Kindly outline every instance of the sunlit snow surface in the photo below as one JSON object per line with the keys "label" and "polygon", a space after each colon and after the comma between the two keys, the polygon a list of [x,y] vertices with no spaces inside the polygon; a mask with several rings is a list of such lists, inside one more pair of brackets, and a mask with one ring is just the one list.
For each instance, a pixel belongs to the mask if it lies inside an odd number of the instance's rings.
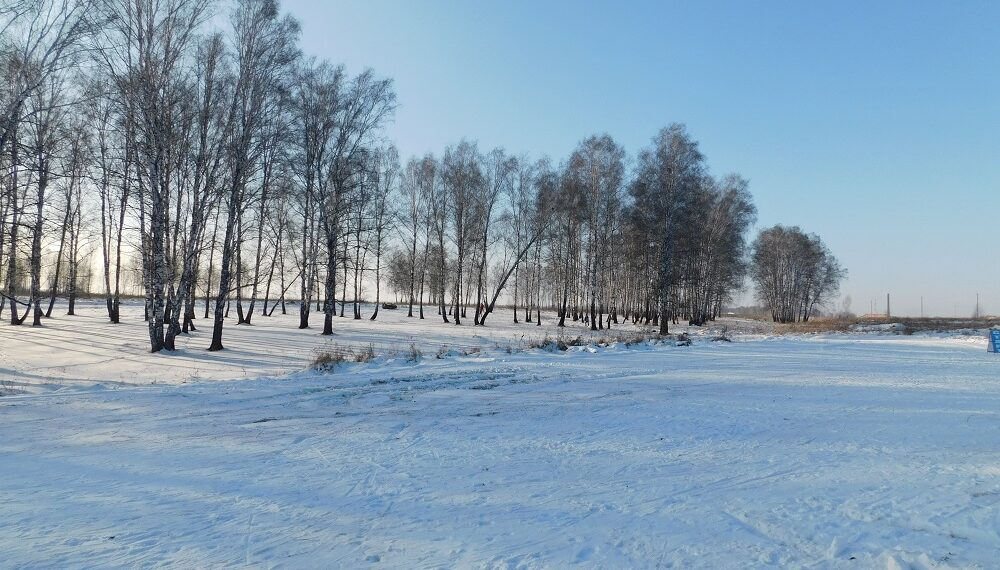
{"label": "sunlit snow surface", "polygon": [[[0,397],[0,567],[409,567],[763,567],[902,568],[996,567],[1000,550],[1000,356],[986,353],[984,339],[831,335],[793,338],[746,338],[730,344],[699,339],[690,347],[640,345],[511,354],[495,349],[471,356],[426,354],[416,365],[399,358],[343,367],[333,374],[303,373],[259,379],[141,386],[71,381],[71,366],[46,388]],[[0,379],[46,373],[9,367],[9,342],[1,350]]]}

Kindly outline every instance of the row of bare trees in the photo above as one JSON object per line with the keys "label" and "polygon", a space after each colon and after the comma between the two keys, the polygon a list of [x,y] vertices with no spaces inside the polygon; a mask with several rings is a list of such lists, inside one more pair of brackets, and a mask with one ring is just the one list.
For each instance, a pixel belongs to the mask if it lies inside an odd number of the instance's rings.
{"label": "row of bare trees", "polygon": [[443,321],[461,323],[472,308],[474,325],[483,325],[502,297],[513,309],[513,321],[539,322],[542,308],[556,308],[559,325],[582,320],[595,331],[626,320],[658,325],[662,332],[681,318],[698,325],[718,316],[722,306],[741,288],[746,270],[745,235],[756,216],[745,180],[733,175],[718,180],[709,175],[696,143],[680,124],[663,129],[640,154],[631,177],[624,149],[606,134],[585,139],[561,166],[508,155],[501,148],[482,154],[474,143],[464,141],[446,150],[440,161],[429,155],[409,160],[401,180],[400,238],[403,243],[390,261],[389,284],[408,301],[408,315],[424,317],[426,301]]}
{"label": "row of bare trees", "polygon": [[[88,244],[98,246],[109,320],[119,322],[123,282],[129,272],[140,275],[151,350],[174,350],[177,335],[195,329],[197,293],[204,292],[206,317],[213,319],[211,350],[222,349],[225,318],[233,305],[240,324],[250,324],[262,296],[266,315],[273,289],[282,301],[295,280],[302,282],[302,324],[307,327],[312,295],[321,296],[329,333],[338,276],[350,257],[354,266],[367,266],[369,254],[379,258],[388,233],[387,192],[394,187],[399,164],[394,151],[380,140],[380,131],[396,105],[390,81],[366,71],[352,78],[342,68],[304,58],[298,50],[298,24],[271,0],[238,0],[224,7],[230,25],[216,32],[208,24],[219,8],[207,0],[25,0],[0,11],[1,50],[4,87],[0,149],[5,175],[0,205],[0,261],[4,262],[4,302],[13,324],[20,324],[32,313],[35,326],[42,320],[43,275],[52,281],[49,314],[67,266],[71,311],[80,269],[91,265],[79,259]],[[43,268],[43,249],[54,233],[60,235],[56,258]],[[364,276],[357,272],[355,290]]]}
{"label": "row of bare trees", "polygon": [[[432,312],[445,323],[484,325],[500,305],[512,307],[512,320],[540,324],[543,309],[556,309],[559,325],[581,320],[596,331],[624,321],[658,326],[661,332],[681,319],[698,325],[714,317],[742,286],[747,267],[745,236],[756,215],[745,179],[711,176],[696,143],[681,124],[664,128],[632,161],[609,135],[589,136],[560,165],[460,141],[439,155],[410,158],[404,166],[383,132],[397,107],[392,82],[368,70],[352,76],[342,67],[302,55],[298,48],[298,24],[272,0],[237,0],[218,6],[208,0],[20,0],[0,9],[0,167],[0,284],[11,324],[50,317],[58,294],[66,294],[72,314],[78,290],[99,284],[111,323],[119,322],[122,297],[131,292],[143,296],[151,351],[175,350],[177,336],[195,330],[199,315],[213,324],[209,350],[220,350],[231,310],[241,326],[296,304],[299,328],[314,327],[313,311],[322,315],[322,334],[333,334],[334,316],[377,319],[384,286],[406,303],[409,317],[422,318]],[[361,299],[375,300],[368,316]]]}
{"label": "row of bare trees", "polygon": [[[21,324],[31,315],[33,324],[39,325],[43,316],[52,312],[56,286],[65,280],[64,288],[70,293],[70,312],[73,312],[80,265],[82,216],[81,201],[86,146],[81,137],[82,119],[69,108],[68,76],[80,60],[86,57],[86,45],[95,30],[90,14],[94,2],[13,0],[0,7],[0,151],[0,169],[4,174],[0,203],[0,290],[0,315],[9,306],[10,323]],[[51,298],[44,309],[46,293],[42,280],[43,238],[47,231],[58,234],[58,249],[52,274]],[[16,299],[17,288],[29,290],[28,301]],[[47,218],[45,208],[51,205],[53,210]]]}

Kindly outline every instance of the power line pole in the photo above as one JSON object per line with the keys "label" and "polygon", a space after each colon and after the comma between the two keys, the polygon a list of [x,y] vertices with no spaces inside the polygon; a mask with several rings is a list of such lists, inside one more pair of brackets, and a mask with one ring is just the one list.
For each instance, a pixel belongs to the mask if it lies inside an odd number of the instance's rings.
{"label": "power line pole", "polygon": [[886,318],[887,320],[891,319],[890,302],[890,297],[889,293],[887,293],[886,298],[887,298],[886,313]]}

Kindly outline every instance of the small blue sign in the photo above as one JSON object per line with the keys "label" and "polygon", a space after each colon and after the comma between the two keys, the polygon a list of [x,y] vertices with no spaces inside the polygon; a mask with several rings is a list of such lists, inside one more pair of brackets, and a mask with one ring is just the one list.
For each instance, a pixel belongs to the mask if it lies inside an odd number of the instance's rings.
{"label": "small blue sign", "polygon": [[1000,329],[990,329],[990,340],[988,350],[990,352],[996,353],[1000,353]]}

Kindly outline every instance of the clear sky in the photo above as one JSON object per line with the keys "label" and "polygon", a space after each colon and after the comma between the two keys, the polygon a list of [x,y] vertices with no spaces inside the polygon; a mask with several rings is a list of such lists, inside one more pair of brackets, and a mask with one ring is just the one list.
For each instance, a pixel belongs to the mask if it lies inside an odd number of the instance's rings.
{"label": "clear sky", "polygon": [[403,157],[441,150],[464,136],[478,141],[483,150],[500,145],[512,152],[563,159],[582,138],[607,131],[633,155],[664,125],[682,121],[699,141],[714,175],[738,172],[750,180],[762,228],[780,222],[818,233],[851,273],[841,292],[852,297],[852,311],[867,312],[873,298],[884,312],[886,291],[891,293],[893,313],[918,315],[922,295],[926,314],[969,316],[979,291],[984,312],[1000,313],[1000,235],[1000,166],[1000,2],[808,2],[732,1],[665,2],[356,0],[352,1],[285,0],[283,6],[301,21],[304,52],[344,64],[352,73],[367,67],[394,79],[400,105],[390,132]]}

